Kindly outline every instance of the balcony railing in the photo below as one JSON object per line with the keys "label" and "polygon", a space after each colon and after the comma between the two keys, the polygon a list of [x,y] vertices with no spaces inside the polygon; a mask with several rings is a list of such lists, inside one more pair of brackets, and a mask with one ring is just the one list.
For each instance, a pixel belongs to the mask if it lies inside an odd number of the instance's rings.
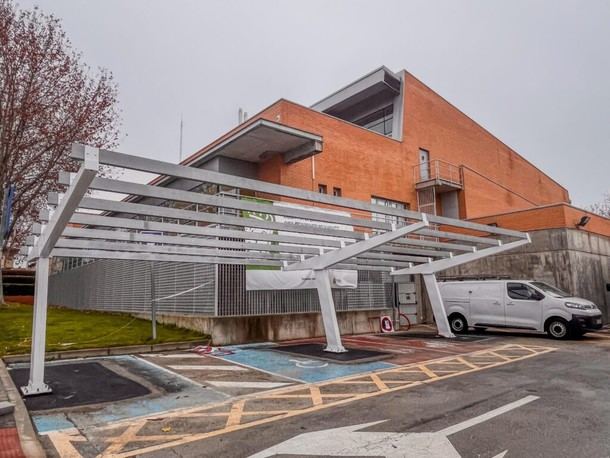
{"label": "balcony railing", "polygon": [[451,185],[462,188],[462,179],[460,169],[459,167],[450,163],[438,159],[420,163],[413,168],[414,174],[414,183],[416,184],[431,182],[431,184],[446,185]]}

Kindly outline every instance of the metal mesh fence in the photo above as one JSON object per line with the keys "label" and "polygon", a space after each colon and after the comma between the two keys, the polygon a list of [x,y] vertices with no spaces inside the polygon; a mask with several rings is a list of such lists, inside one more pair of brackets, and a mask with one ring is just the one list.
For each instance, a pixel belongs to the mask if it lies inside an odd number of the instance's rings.
{"label": "metal mesh fence", "polygon": [[[159,313],[191,314],[205,314],[210,315],[214,314],[215,292],[215,265],[174,262],[154,262],[123,260],[97,260],[97,261],[51,275],[49,281],[49,303],[81,309],[93,309],[105,311],[138,312],[147,312],[151,310],[151,273],[153,278],[154,290],[153,295],[155,299],[174,296],[164,300],[157,300],[157,309]],[[193,288],[197,288],[184,294],[178,294]]]}
{"label": "metal mesh fence", "polygon": [[[242,265],[219,265],[218,316],[232,316],[319,312],[320,308],[317,291],[312,289],[300,290],[256,291],[246,291],[245,284],[246,267]],[[393,304],[392,279],[387,272],[358,271],[358,289],[332,289],[336,311],[345,311],[390,308]]]}
{"label": "metal mesh fence", "polygon": [[[220,265],[171,262],[152,262],[124,260],[97,260],[87,264],[51,275],[49,282],[49,303],[80,309],[93,309],[105,311],[136,312],[149,312],[151,308],[151,267],[152,271],[155,299],[173,296],[157,302],[158,313],[236,316],[320,312],[317,290],[246,291],[245,284],[246,267],[242,265]],[[333,289],[333,295],[337,311],[344,311],[388,308],[392,306],[392,278],[386,272],[358,271],[358,289]]]}

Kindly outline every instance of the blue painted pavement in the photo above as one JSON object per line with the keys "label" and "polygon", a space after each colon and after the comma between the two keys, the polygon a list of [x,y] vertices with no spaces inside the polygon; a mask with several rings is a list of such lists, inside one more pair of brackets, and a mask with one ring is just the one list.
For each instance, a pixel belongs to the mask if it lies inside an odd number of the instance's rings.
{"label": "blue painted pavement", "polygon": [[221,356],[222,359],[254,368],[307,383],[321,382],[351,375],[395,367],[394,364],[383,362],[375,362],[355,364],[339,364],[305,357],[279,353],[274,351],[251,348],[230,347],[234,354]]}

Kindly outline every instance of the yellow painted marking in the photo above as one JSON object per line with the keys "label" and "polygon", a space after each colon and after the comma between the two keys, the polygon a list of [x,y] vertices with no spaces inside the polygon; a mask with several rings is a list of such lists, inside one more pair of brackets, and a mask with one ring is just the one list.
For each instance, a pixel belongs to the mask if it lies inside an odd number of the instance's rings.
{"label": "yellow painted marking", "polygon": [[463,364],[473,369],[476,369],[477,367],[477,366],[469,362],[462,357],[460,356],[456,357],[456,359],[459,363]]}
{"label": "yellow painted marking", "polygon": [[240,423],[245,403],[245,400],[241,400],[236,402],[232,405],[231,410],[229,413],[225,427],[227,428],[241,424]]}
{"label": "yellow painted marking", "polygon": [[105,454],[112,454],[119,451],[128,443],[134,441],[140,429],[144,426],[145,422],[140,421],[133,424],[128,427],[123,433],[116,437],[106,439],[111,445],[106,449]]}
{"label": "yellow painted marking", "polygon": [[[494,356],[501,358],[506,361],[512,361],[512,358],[505,356],[493,351],[489,351],[488,353]],[[519,358],[521,357],[516,357]]]}
{"label": "yellow painted marking", "polygon": [[[355,401],[446,379],[504,365],[554,351],[553,347],[528,347],[536,352],[510,358],[496,352],[516,350],[519,346],[509,344],[486,350],[481,350],[466,354],[449,356],[425,362],[413,363],[406,366],[386,369],[367,374],[372,379],[368,384],[374,387],[374,391],[343,393],[328,402],[318,403],[316,389],[333,385],[348,385],[350,381],[362,383],[362,378],[367,375],[359,374],[321,383],[287,387],[271,392],[258,392],[241,398],[210,406],[189,408],[165,414],[166,425],[173,419],[181,420],[187,414],[198,414],[214,416],[227,415],[227,421],[224,427],[198,433],[183,431],[181,438],[173,439],[180,434],[163,436],[166,442],[128,451],[121,451],[132,442],[139,442],[151,437],[158,438],[158,434],[151,436],[142,435],[135,437],[148,420],[140,418],[134,426],[132,419],[98,428],[104,430],[116,428],[120,425],[129,425],[128,429],[114,438],[106,439],[112,444],[99,456],[120,458],[146,454],[194,442],[240,430],[332,407],[344,405]],[[250,410],[248,402],[253,401],[275,400],[274,406],[281,407],[278,396],[308,398],[313,401],[310,407],[286,406],[286,410]],[[471,361],[470,365],[463,363],[463,369],[440,376],[428,367],[434,364],[461,363],[458,358],[467,358]],[[429,378],[419,381],[382,380],[379,376],[383,375],[390,379],[392,374],[399,374],[406,371],[415,371]],[[245,423],[241,420],[247,415],[267,415],[267,417]],[[230,406],[230,410],[224,413],[209,411],[224,406]],[[476,357],[496,360],[477,365]],[[309,388],[310,394],[294,394],[302,391]],[[177,422],[173,427],[178,430],[182,422]],[[65,440],[74,442],[68,434]],[[320,398],[331,397],[320,393]],[[159,414],[149,416],[158,419]],[[382,386],[374,380],[382,381]],[[389,388],[388,384],[397,384]],[[63,432],[55,432],[56,436]]]}
{"label": "yellow painted marking", "polygon": [[373,373],[370,376],[373,381],[379,390],[383,391],[387,391],[389,389],[387,385],[384,382],[377,374]]}
{"label": "yellow painted marking", "polygon": [[81,458],[81,456],[73,444],[79,442],[86,442],[87,440],[75,427],[73,430],[49,433],[47,436],[50,440],[58,453],[59,456],[67,458]]}
{"label": "yellow painted marking", "polygon": [[314,406],[322,405],[323,404],[323,400],[320,391],[319,387],[314,385],[310,387],[310,390],[312,402]]}
{"label": "yellow painted marking", "polygon": [[418,365],[417,367],[430,378],[438,378],[439,376],[434,372],[424,365]]}

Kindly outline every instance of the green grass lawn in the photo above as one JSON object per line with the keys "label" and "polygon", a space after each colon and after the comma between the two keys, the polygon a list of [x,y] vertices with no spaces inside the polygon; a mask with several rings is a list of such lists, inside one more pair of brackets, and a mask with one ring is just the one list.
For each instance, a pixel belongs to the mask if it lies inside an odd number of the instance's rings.
{"label": "green grass lawn", "polygon": [[[159,343],[195,340],[204,340],[209,337],[197,332],[166,325],[157,324],[157,338],[154,342],[151,337],[151,322],[134,318],[127,314],[84,311],[49,306],[47,324],[47,351],[51,351]],[[0,304],[0,356],[30,352],[32,324],[32,306],[21,304]]]}

